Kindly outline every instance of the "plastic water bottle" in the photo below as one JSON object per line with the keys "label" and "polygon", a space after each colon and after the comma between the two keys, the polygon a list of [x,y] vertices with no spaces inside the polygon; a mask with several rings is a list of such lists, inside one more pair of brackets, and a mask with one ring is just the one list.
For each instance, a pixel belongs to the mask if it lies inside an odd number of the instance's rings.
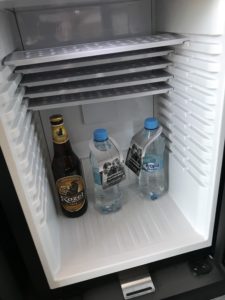
{"label": "plastic water bottle", "polygon": [[[139,177],[139,188],[141,195],[145,198],[149,199],[154,200],[160,197],[164,193],[165,189],[165,178],[164,159],[165,141],[164,137],[161,135],[149,145],[146,150],[143,160],[142,168]],[[147,118],[144,123],[144,128],[141,133],[144,139],[148,139],[155,134],[159,125],[158,120],[154,118]]]}
{"label": "plastic water bottle", "polygon": [[[91,151],[90,158],[94,180],[95,200],[95,206],[98,211],[105,214],[117,211],[121,208],[122,204],[122,193],[118,184],[108,187],[104,189],[102,188],[101,179],[99,172],[99,167],[95,155]],[[102,158],[109,156],[105,153],[108,151],[112,154],[115,147],[108,138],[108,133],[106,129],[95,129],[93,136],[93,141],[95,146],[98,150],[102,152]],[[115,151],[116,153],[116,148]]]}

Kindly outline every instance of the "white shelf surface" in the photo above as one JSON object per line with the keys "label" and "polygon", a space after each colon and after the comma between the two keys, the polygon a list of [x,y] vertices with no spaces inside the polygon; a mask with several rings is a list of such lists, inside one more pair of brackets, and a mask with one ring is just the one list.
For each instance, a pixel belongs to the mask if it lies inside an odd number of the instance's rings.
{"label": "white shelf surface", "polygon": [[79,219],[69,219],[64,217],[60,217],[61,239],[61,269],[55,276],[55,287],[59,287],[130,268],[198,249],[207,246],[207,241],[193,229],[168,194],[155,201],[142,200],[134,189],[131,188],[125,192],[126,202],[121,210],[117,213],[106,215],[102,215],[95,210],[89,195],[89,207],[87,213]]}

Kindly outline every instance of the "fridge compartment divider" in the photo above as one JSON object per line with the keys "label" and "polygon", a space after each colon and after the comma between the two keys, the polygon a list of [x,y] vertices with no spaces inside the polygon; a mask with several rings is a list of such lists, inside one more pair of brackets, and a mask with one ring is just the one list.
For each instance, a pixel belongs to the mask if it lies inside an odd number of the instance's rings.
{"label": "fridge compartment divider", "polygon": [[25,94],[25,89],[23,88],[18,88],[16,92],[15,91],[14,101],[15,99],[14,103],[13,101],[10,102],[5,110],[4,117],[9,123],[13,122],[13,121],[16,117],[20,109],[23,98]]}
{"label": "fridge compartment divider", "polygon": [[174,155],[178,158],[181,163],[182,161],[182,165],[186,170],[187,166],[187,157],[182,153],[181,152],[177,146],[178,145],[171,144],[170,147],[170,149]]}
{"label": "fridge compartment divider", "polygon": [[172,77],[172,75],[162,70],[155,70],[157,71],[152,71],[130,74],[103,78],[72,82],[46,86],[26,88],[26,97],[31,99],[43,97],[47,97],[77,93],[93,91],[124,87],[127,86],[131,86],[143,84],[153,83],[166,81]]}
{"label": "fridge compartment divider", "polygon": [[41,176],[42,172],[43,171],[39,168],[35,175],[34,182],[34,184],[29,186],[28,188],[32,198],[32,202],[34,206],[40,201],[41,187],[42,187],[43,179]]}
{"label": "fridge compartment divider", "polygon": [[200,187],[202,187],[207,188],[208,184],[207,178],[206,178],[203,176],[199,176],[198,172],[195,172],[197,171],[193,168],[191,167],[187,169],[187,171],[196,182],[199,183]]}
{"label": "fridge compartment divider", "polygon": [[195,155],[196,154],[188,150],[188,156],[190,161],[194,166],[198,167],[198,169],[202,171],[202,173],[206,174],[208,177],[208,174],[210,170],[211,166],[210,167],[209,161],[204,161]]}
{"label": "fridge compartment divider", "polygon": [[[173,82],[170,82],[171,86],[173,86],[175,91],[178,96],[179,94],[188,99],[190,99],[193,101],[199,102],[199,103],[203,104],[202,98],[203,100],[204,98],[204,104],[207,105],[215,105],[215,95],[206,91],[200,90],[200,88],[195,86],[189,87],[188,86],[184,87],[180,79],[178,83],[178,81],[175,77],[173,80]],[[185,93],[185,97],[184,95]]]}
{"label": "fridge compartment divider", "polygon": [[25,172],[25,170],[21,170],[23,171],[24,178],[26,182],[28,185],[29,186],[33,184],[34,182],[36,171],[35,173],[37,166],[38,160],[37,156],[35,156],[33,155],[31,160],[30,162],[30,166],[28,172]]}
{"label": "fridge compartment divider", "polygon": [[15,117],[14,121],[11,126],[10,135],[14,140],[18,139],[23,131],[25,124],[26,116],[27,112],[28,102],[27,101],[23,101],[20,112],[18,113],[16,119]]}
{"label": "fridge compartment divider", "polygon": [[215,112],[211,105],[210,107],[202,101],[202,103],[194,98],[189,97],[186,93],[182,93],[181,95],[181,92],[174,89],[174,91],[172,95],[171,96],[173,99],[173,103],[176,104],[177,108],[178,106],[182,106],[186,108],[185,109],[191,112],[192,111],[196,114],[200,116],[200,117],[204,117],[205,120],[213,120],[215,117]]}
{"label": "fridge compartment divider", "polygon": [[85,58],[70,60],[66,60],[47,63],[30,65],[18,67],[15,69],[15,73],[28,74],[32,74],[46,72],[54,71],[71,69],[83,67],[88,67],[116,63],[120,63],[128,61],[138,60],[163,56],[165,56],[174,51],[174,50],[167,47],[163,47],[161,48],[157,48],[140,50],[106,55],[96,56]]}
{"label": "fridge compartment divider", "polygon": [[181,44],[187,40],[187,38],[181,35],[172,33],[164,33],[156,35],[151,35],[140,37],[128,38],[90,43],[59,47],[24,51],[16,51],[11,54],[5,58],[4,63],[6,65],[20,66],[27,65],[45,63],[64,60],[88,57],[93,56],[125,52],[166,46],[171,46]]}
{"label": "fridge compartment divider", "polygon": [[194,40],[194,36],[188,36],[189,39],[191,39],[187,42],[176,46],[176,49],[187,50],[189,50],[204,53],[215,55],[217,55],[222,54],[223,48],[220,43],[199,42],[198,40]]}
{"label": "fridge compartment divider", "polygon": [[[209,169],[210,169],[209,160],[203,160],[203,159],[198,157],[196,154],[191,151],[190,152],[190,148],[180,142],[179,143],[179,139],[177,139],[177,134],[173,134],[170,136],[172,143],[171,147],[169,147],[172,152],[175,146],[176,150],[176,152],[179,152],[181,156],[186,157],[186,165],[188,168],[189,163],[198,170],[199,170],[199,172],[203,174],[208,175]],[[200,165],[200,169],[199,167]]]}
{"label": "fridge compartment divider", "polygon": [[[28,156],[31,151],[32,153],[32,147],[34,143],[34,126],[31,122],[31,125],[28,132],[24,135],[22,140],[21,140],[15,145],[16,151],[18,157],[21,162],[27,159]],[[29,160],[28,163],[29,165]]]}
{"label": "fridge compartment divider", "polygon": [[206,184],[208,181],[209,175],[208,177],[209,173],[210,172],[201,169],[199,168],[199,164],[196,165],[192,160],[188,159],[188,166],[187,168],[198,177],[200,181],[204,184]]}
{"label": "fridge compartment divider", "polygon": [[[8,104],[9,106],[9,102],[15,100],[14,99],[14,95],[19,84],[22,78],[23,77],[19,74],[13,74],[11,78],[7,82],[0,85],[0,100],[1,98],[0,106],[2,106],[1,110],[0,108],[0,113]],[[10,98],[10,101],[9,100]]]}
{"label": "fridge compartment divider", "polygon": [[[187,120],[189,124],[193,124],[195,128],[196,127],[200,129],[199,130],[203,131],[204,133],[212,135],[214,132],[214,121],[211,121],[211,124],[206,122],[205,122],[199,118],[199,115],[198,115],[194,113],[190,113],[187,117]],[[200,116],[201,118],[202,116],[202,115]]]}
{"label": "fridge compartment divider", "polygon": [[162,113],[163,112],[166,116],[167,112],[169,115],[173,114],[173,106],[174,106],[172,102],[167,100],[170,98],[163,97],[163,96],[159,98],[158,102],[157,102],[160,107]]}
{"label": "fridge compartment divider", "polygon": [[20,160],[21,170],[25,170],[24,171],[26,174],[29,170],[30,164],[32,160],[33,155],[32,148],[32,147],[29,143],[27,147],[28,149],[26,155],[23,159]]}
{"label": "fridge compartment divider", "polygon": [[184,70],[184,69],[173,66],[169,66],[168,69],[168,70],[176,79],[181,78],[186,81],[192,83],[196,84],[196,83],[202,87],[206,87],[209,89],[214,89],[218,88],[218,80],[216,80],[213,76],[213,78],[201,76],[200,74],[192,73],[188,70]]}
{"label": "fridge compartment divider", "polygon": [[[199,60],[200,62],[217,63],[219,62],[219,55],[212,55],[208,53],[197,52],[192,50],[193,49],[183,49],[175,48],[177,49],[173,52],[171,52],[171,54],[180,55],[178,56],[187,57],[192,59]],[[211,74],[210,71],[209,74]]]}
{"label": "fridge compartment divider", "polygon": [[[15,141],[16,144],[19,144],[19,142],[24,140],[24,136],[28,136],[28,132],[30,131],[32,116],[32,113],[31,112],[27,112],[25,117],[21,126],[22,129],[20,134]],[[27,146],[29,144],[26,144],[26,148]],[[27,106],[26,107],[27,109]]]}
{"label": "fridge compartment divider", "polygon": [[134,98],[166,93],[172,90],[171,86],[166,83],[162,82],[161,83],[157,83],[126,87],[114,89],[109,89],[107,90],[90,92],[73,94],[61,96],[47,97],[32,99],[29,100],[29,110],[41,110],[53,108],[74,106],[78,105],[98,103],[105,102],[114,101],[118,101],[126,99],[130,99]]}
{"label": "fridge compartment divider", "polygon": [[[193,91],[194,92],[196,93],[196,101],[199,101],[203,106],[203,104],[207,106],[208,105],[215,105],[215,102],[209,101],[208,100],[209,97],[214,95],[215,91],[211,89],[209,89],[207,85],[203,87],[198,84],[189,81],[182,78],[177,78],[175,75],[174,77],[174,85],[178,90],[182,90],[184,88],[190,93],[192,92],[193,94],[191,95],[194,95]],[[202,98],[200,98],[200,95],[204,95],[204,97],[206,97],[206,101],[204,98],[204,102],[203,103]],[[217,78],[218,73],[217,75],[216,73],[214,77]],[[188,94],[187,93],[186,98],[188,98]],[[190,78],[192,75],[193,74],[190,74]],[[197,94],[196,92],[197,90]]]}
{"label": "fridge compartment divider", "polygon": [[162,69],[172,64],[168,60],[160,58],[156,58],[154,59],[147,59],[136,61],[120,63],[104,65],[96,67],[88,67],[76,69],[64,70],[59,70],[55,72],[48,72],[40,73],[36,74],[24,75],[21,82],[21,86],[32,87],[48,85],[53,84],[58,84],[70,82],[75,82],[83,80],[102,78],[114,76],[124,75],[128,75],[134,73],[149,71],[153,70]]}
{"label": "fridge compartment divider", "polygon": [[204,134],[196,128],[191,124],[190,127],[187,128],[187,132],[189,136],[195,137],[195,139],[197,139],[200,143],[201,141],[201,144],[206,146],[207,147],[211,147],[213,146],[213,142],[211,137]]}
{"label": "fridge compartment divider", "polygon": [[212,158],[211,149],[208,147],[200,143],[202,142],[200,141],[195,140],[192,136],[190,136],[188,142],[191,149],[193,149],[193,151],[195,151],[201,155],[201,157],[204,157],[206,159],[210,159]]}
{"label": "fridge compartment divider", "polygon": [[0,66],[0,85],[12,74],[15,68],[12,66]]}
{"label": "fridge compartment divider", "polygon": [[37,169],[42,171],[40,172],[37,171],[38,177],[39,177],[39,181],[43,183],[41,184],[40,189],[40,193],[39,202],[38,200],[35,206],[35,209],[37,213],[37,214],[41,214],[43,211],[43,209],[44,203],[43,203],[46,190],[46,185],[44,183],[44,176],[45,174],[43,166],[44,166],[43,161],[41,164],[40,162],[40,167]]}
{"label": "fridge compartment divider", "polygon": [[199,182],[201,186],[207,186],[208,180],[208,172],[203,172],[198,168],[196,166],[188,157],[184,156],[184,154],[180,152],[177,146],[171,145],[170,144],[170,149],[172,152],[172,154],[176,159],[185,171],[186,170],[195,180],[195,181]]}
{"label": "fridge compartment divider", "polygon": [[186,65],[192,67],[198,68],[205,71],[213,73],[218,72],[220,72],[221,68],[220,63],[218,62],[207,61],[193,58],[182,55],[174,54],[175,53],[170,53],[168,56],[169,60],[176,64]]}

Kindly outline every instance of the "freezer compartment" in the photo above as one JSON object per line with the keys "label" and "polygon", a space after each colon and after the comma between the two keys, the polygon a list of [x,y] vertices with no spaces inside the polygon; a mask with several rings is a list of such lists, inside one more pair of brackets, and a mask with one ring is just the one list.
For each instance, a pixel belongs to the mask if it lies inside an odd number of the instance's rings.
{"label": "freezer compartment", "polygon": [[119,100],[137,97],[149,96],[168,92],[172,88],[166,83],[172,76],[165,71],[172,63],[164,57],[173,51],[168,46],[182,43],[188,39],[180,35],[172,34],[159,34],[145,37],[124,39],[102,42],[90,43],[58,48],[27,51],[17,51],[8,56],[4,61],[5,66],[10,65],[16,67],[15,73],[21,73],[22,79],[19,85],[26,87],[26,97],[30,99],[29,108],[33,110],[42,110],[57,107],[70,106]]}

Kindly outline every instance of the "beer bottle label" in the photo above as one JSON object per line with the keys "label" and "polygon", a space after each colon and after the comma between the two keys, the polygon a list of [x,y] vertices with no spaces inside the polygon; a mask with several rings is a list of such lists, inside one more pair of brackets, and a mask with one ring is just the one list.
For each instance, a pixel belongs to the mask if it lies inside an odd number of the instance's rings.
{"label": "beer bottle label", "polygon": [[62,124],[56,125],[52,125],[52,130],[53,142],[57,144],[62,144],[68,141],[68,134],[65,128],[63,122]]}
{"label": "beer bottle label", "polygon": [[84,182],[82,177],[78,175],[71,175],[73,176],[69,176],[61,178],[56,181],[56,185],[59,195],[61,204],[64,209],[69,212],[76,212],[80,210],[84,205],[86,200],[85,196],[84,187]]}

